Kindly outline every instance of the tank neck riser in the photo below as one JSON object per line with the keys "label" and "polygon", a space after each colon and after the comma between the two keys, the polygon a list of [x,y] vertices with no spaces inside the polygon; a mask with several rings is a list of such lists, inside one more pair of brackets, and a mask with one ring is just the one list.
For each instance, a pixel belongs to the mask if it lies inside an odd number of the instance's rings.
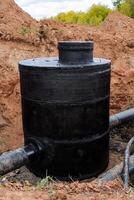
{"label": "tank neck riser", "polygon": [[93,42],[91,41],[84,41],[86,42],[79,41],[75,42],[71,41],[66,41],[68,42],[63,41],[65,42],[59,42],[58,46],[59,54],[59,63],[64,64],[72,65],[83,64],[88,64],[88,63],[93,61]]}

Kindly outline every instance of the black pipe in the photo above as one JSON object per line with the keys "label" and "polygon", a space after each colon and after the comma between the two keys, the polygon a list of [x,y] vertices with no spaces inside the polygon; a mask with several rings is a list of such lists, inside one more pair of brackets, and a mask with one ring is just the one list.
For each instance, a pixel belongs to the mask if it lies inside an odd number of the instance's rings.
{"label": "black pipe", "polygon": [[11,151],[3,153],[0,157],[0,176],[2,176],[6,174],[23,166],[31,162],[32,162],[39,157],[43,149],[38,147],[37,144],[31,144],[31,143],[21,148]]}
{"label": "black pipe", "polygon": [[[27,164],[29,160],[27,153],[25,150],[25,146],[24,148],[20,148],[16,150],[3,153],[0,157],[0,174],[1,176],[9,172],[18,168],[19,168],[25,164]],[[35,151],[32,151],[32,155],[34,152]]]}
{"label": "black pipe", "polygon": [[[42,142],[35,139],[33,139],[28,145],[22,148],[12,151],[3,153],[0,157],[0,174],[1,176],[16,169],[20,168],[20,167],[29,163],[34,162],[34,160],[38,160],[41,155],[41,153],[47,151],[48,149],[47,141],[43,142],[42,140]],[[114,115],[110,117],[110,127],[114,127],[118,125],[128,121],[134,119],[134,108],[127,110]],[[120,170],[116,170],[118,171],[117,174],[121,173],[120,172]],[[120,167],[119,167],[120,169],[122,168]],[[50,151],[49,153],[51,153]]]}

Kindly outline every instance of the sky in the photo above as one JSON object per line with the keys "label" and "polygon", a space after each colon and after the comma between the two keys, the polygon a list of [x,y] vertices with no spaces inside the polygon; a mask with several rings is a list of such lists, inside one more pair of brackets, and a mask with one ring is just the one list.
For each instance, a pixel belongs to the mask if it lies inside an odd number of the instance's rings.
{"label": "sky", "polygon": [[15,0],[15,2],[33,17],[37,19],[46,18],[50,18],[48,17],[54,16],[61,12],[64,12],[72,10],[77,11],[86,11],[91,5],[95,3],[96,4],[100,3],[106,5],[107,5],[110,7],[112,7],[112,0]]}

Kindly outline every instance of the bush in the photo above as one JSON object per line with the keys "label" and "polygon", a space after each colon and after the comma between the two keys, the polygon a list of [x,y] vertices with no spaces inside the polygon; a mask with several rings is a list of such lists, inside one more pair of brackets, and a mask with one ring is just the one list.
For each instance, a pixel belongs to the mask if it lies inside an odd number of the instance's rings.
{"label": "bush", "polygon": [[113,1],[113,4],[117,10],[126,15],[130,17],[134,18],[134,0],[117,0]]}
{"label": "bush", "polygon": [[80,24],[87,24],[86,13],[82,12],[78,12],[77,15],[77,23]]}
{"label": "bush", "polygon": [[54,16],[54,19],[61,22],[73,23],[76,23],[77,21],[77,15],[74,11],[70,11],[66,13],[62,13],[58,14],[55,18]]}
{"label": "bush", "polygon": [[130,17],[131,15],[130,14],[130,10],[129,5],[125,2],[121,4],[119,10],[121,13],[126,15]]}
{"label": "bush", "polygon": [[97,17],[100,22],[104,21],[104,20],[111,11],[107,6],[101,5],[102,4],[96,5],[94,4],[87,12],[87,17],[89,21],[90,24],[90,18],[96,18],[97,20]]}
{"label": "bush", "polygon": [[133,18],[134,18],[134,0],[126,0],[127,5],[128,3],[129,11],[129,16]]}
{"label": "bush", "polygon": [[86,11],[88,12],[78,12],[70,11],[65,13],[61,13],[59,14],[55,17],[53,19],[60,22],[73,23],[81,24],[98,25],[102,22],[103,22],[106,17],[111,11],[107,6],[99,4],[100,5],[96,5],[94,4],[91,8]]}
{"label": "bush", "polygon": [[21,29],[20,34],[23,36],[30,34],[32,31],[30,27],[22,26]]}

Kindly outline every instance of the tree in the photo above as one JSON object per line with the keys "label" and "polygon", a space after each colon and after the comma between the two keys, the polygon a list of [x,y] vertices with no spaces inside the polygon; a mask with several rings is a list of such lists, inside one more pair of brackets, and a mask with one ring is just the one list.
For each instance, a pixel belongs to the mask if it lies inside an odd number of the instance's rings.
{"label": "tree", "polygon": [[78,18],[77,13],[73,11],[70,11],[65,14],[65,19],[67,23],[77,23]]}
{"label": "tree", "polygon": [[119,10],[121,5],[123,1],[124,0],[114,0],[113,3],[114,7]]}
{"label": "tree", "polygon": [[113,2],[114,7],[115,6],[117,10],[126,15],[130,17],[134,18],[134,0],[116,0],[114,1]]}
{"label": "tree", "polygon": [[86,24],[95,25],[99,25],[106,17],[111,11],[107,6],[99,4],[99,5],[94,4],[87,12],[78,12],[70,11],[65,13],[61,13],[57,15],[54,19],[61,22],[73,23]]}
{"label": "tree", "polygon": [[93,6],[87,11],[86,15],[87,23],[91,25],[98,25],[103,22],[106,17],[111,11],[107,6],[99,4],[100,5],[93,4],[95,5],[91,5]]}
{"label": "tree", "polygon": [[130,8],[128,4],[128,3],[125,2],[121,4],[119,10],[121,13],[126,15],[130,17]]}
{"label": "tree", "polygon": [[129,16],[130,17],[134,18],[134,0],[126,0],[122,1],[122,3],[120,5],[119,9],[118,10],[125,15]]}
{"label": "tree", "polygon": [[77,23],[80,24],[87,24],[87,22],[86,13],[84,12],[80,12],[76,15],[78,15]]}
{"label": "tree", "polygon": [[134,0],[126,0],[127,5],[128,3],[130,13],[130,17],[134,18]]}
{"label": "tree", "polygon": [[64,12],[59,13],[56,17],[53,18],[56,20],[62,22],[66,22],[66,17],[65,19],[66,15]]}

